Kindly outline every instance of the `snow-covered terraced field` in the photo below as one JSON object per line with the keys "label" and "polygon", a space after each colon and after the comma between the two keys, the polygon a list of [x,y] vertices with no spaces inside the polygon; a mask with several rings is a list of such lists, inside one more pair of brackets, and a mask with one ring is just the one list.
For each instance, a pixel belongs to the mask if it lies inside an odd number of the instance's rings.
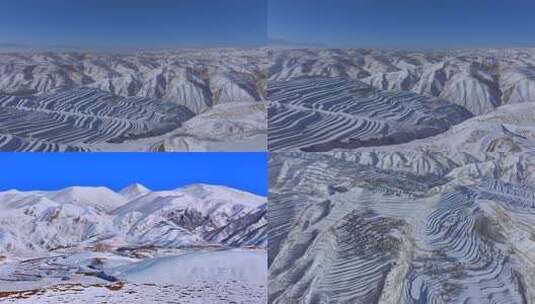
{"label": "snow-covered terraced field", "polygon": [[[269,62],[266,49],[183,49],[115,53],[99,52],[48,52],[30,50],[10,53],[0,52],[0,151],[224,151],[266,151],[265,92]],[[183,122],[195,116],[199,116],[192,124],[192,128],[181,128]],[[234,102],[243,106],[232,107]]]}
{"label": "snow-covered terraced field", "polygon": [[154,150],[161,151],[244,151],[267,151],[267,126],[266,107],[265,103],[255,103],[233,102],[234,103],[220,104],[215,106],[209,111],[198,115],[184,123],[181,128],[174,131],[163,141],[160,144],[156,145]]}
{"label": "snow-covered terraced field", "polygon": [[464,107],[475,115],[485,114],[502,105],[514,103],[535,101],[535,81],[534,77],[535,48],[487,49],[416,50],[389,49],[323,49],[276,49],[271,51],[272,63],[269,69],[269,81],[283,81],[304,76],[341,77],[361,81],[379,89],[411,91],[419,94],[439,97]]}
{"label": "snow-covered terraced field", "polygon": [[129,139],[137,139],[145,137],[156,136],[173,130],[180,126],[183,121],[193,117],[193,113],[185,107],[148,98],[134,97],[119,97],[95,89],[85,88],[79,88],[63,92],[41,95],[22,96],[8,95],[0,95],[0,150],[7,151],[57,151],[61,150],[74,151],[91,150],[92,145],[103,143],[119,143]]}
{"label": "snow-covered terraced field", "polygon": [[415,140],[408,143],[390,146],[374,147],[365,148],[360,150],[369,150],[380,151],[384,150],[407,151],[418,151],[422,150],[443,151],[473,151],[496,152],[514,152],[535,151],[535,103],[526,102],[526,103],[511,104],[502,106],[487,114],[473,117],[459,124],[452,127],[447,131],[438,135],[419,140]]}
{"label": "snow-covered terraced field", "polygon": [[269,303],[534,303],[535,293],[531,286],[535,286],[535,187],[535,154],[488,154],[400,152],[292,153],[273,153],[270,158],[269,229]]}
{"label": "snow-covered terraced field", "polygon": [[266,73],[269,62],[266,49],[254,49],[208,48],[192,49],[181,48],[172,50],[146,51],[117,53],[99,52],[45,52],[33,51],[10,53],[0,52],[0,91],[49,93],[64,89],[83,87],[97,88],[115,95],[144,97],[168,101],[185,106],[195,113],[200,113],[218,103],[235,102],[256,102],[264,99]]}
{"label": "snow-covered terraced field", "polygon": [[283,81],[274,81],[269,83],[267,93],[270,104],[268,111],[268,146],[270,151],[286,151],[297,150],[310,152],[317,151],[328,151],[336,149],[354,149],[362,147],[398,144],[439,134],[447,130],[453,125],[457,124],[471,117],[471,113],[459,106],[437,98],[401,91],[386,91],[373,88],[361,82],[344,78],[304,77]]}
{"label": "snow-covered terraced field", "polygon": [[[268,125],[269,129],[268,146],[271,151],[312,151],[355,150],[362,151],[405,150],[512,152],[533,151],[535,146],[535,121],[532,114],[535,100],[535,48],[424,50],[350,49],[305,48],[297,49],[275,48],[269,51],[273,62],[269,67],[267,96],[270,101]],[[366,89],[343,89],[343,85],[328,85],[336,79],[344,79],[348,87],[352,81],[355,87],[370,86],[368,96],[363,95]],[[439,100],[444,103],[456,105],[470,115],[436,106]],[[302,84],[305,79],[316,79],[307,86]],[[428,105],[430,109],[422,110],[422,104]],[[324,85],[318,79],[325,79]]]}

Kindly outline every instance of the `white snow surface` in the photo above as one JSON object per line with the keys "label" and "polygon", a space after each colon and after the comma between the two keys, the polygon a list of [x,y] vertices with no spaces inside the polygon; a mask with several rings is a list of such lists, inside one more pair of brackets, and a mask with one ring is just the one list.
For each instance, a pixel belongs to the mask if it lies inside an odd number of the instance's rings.
{"label": "white snow surface", "polygon": [[198,115],[184,123],[181,128],[174,131],[161,143],[153,145],[157,149],[167,151],[190,151],[194,152],[213,151],[267,151],[267,128],[266,105],[262,103],[233,102],[229,103],[218,104],[208,111]]}
{"label": "white snow surface", "polygon": [[[23,192],[15,190],[0,192],[0,253],[28,252],[80,246],[92,246],[97,243],[121,244],[125,246],[143,246],[174,247],[208,245],[226,245],[226,239],[234,246],[256,245],[263,246],[266,237],[262,237],[266,224],[264,217],[266,198],[250,193],[222,186],[200,184],[187,186],[169,191],[151,191],[139,184],[135,184],[117,193],[105,187],[71,187],[56,191],[37,191]],[[253,239],[250,235],[251,229],[260,232],[260,236]]]}
{"label": "white snow surface", "polygon": [[257,285],[265,284],[267,280],[267,256],[264,250],[253,251],[249,250],[228,250],[224,251],[193,253],[177,256],[161,257],[145,260],[137,263],[119,267],[114,274],[131,282],[140,283],[171,284],[185,285],[194,282],[204,282],[210,284],[214,284],[226,282],[234,280],[244,284]]}
{"label": "white snow surface", "polygon": [[12,190],[0,192],[0,303],[93,303],[101,301],[108,303],[259,303],[267,302],[267,243],[266,198],[251,193],[222,186],[199,184],[190,185],[167,191],[152,191],[140,184],[134,184],[118,192],[102,187],[71,187],[56,191],[24,191]]}
{"label": "white snow surface", "polygon": [[147,193],[151,191],[150,190],[144,186],[138,183],[134,183],[134,184],[128,186],[122,189],[119,193],[128,199],[132,199],[138,197]]}

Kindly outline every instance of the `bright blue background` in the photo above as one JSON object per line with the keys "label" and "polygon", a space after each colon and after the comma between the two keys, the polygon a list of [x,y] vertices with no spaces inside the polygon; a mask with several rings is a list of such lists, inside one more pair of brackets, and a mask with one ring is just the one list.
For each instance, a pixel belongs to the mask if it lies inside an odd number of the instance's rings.
{"label": "bright blue background", "polygon": [[266,196],[267,190],[267,158],[266,153],[0,153],[0,190],[16,189],[23,190],[55,190],[70,186],[105,186],[115,190],[119,190],[133,183],[138,182],[153,190],[169,190],[184,185],[195,183],[204,183],[228,186]]}
{"label": "bright blue background", "polygon": [[268,0],[268,35],[272,38],[277,38],[291,41],[320,43],[333,46],[380,47],[426,47],[430,48],[445,47],[482,47],[535,46],[535,0],[530,0]]}
{"label": "bright blue background", "polygon": [[228,44],[242,46],[250,46],[264,43],[266,38],[266,22],[267,0],[0,0],[0,42],[7,43],[30,44],[39,46],[64,45],[105,47],[106,46],[170,46],[178,44],[195,45],[207,45]]}

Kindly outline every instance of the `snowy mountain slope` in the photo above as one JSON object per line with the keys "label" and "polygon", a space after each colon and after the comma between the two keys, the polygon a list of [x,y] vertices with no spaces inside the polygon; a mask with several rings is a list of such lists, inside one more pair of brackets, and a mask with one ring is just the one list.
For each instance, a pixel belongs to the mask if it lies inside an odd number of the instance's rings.
{"label": "snowy mountain slope", "polygon": [[73,186],[57,191],[47,193],[46,196],[53,201],[62,204],[73,204],[82,207],[92,207],[101,210],[110,211],[122,205],[127,202],[127,199],[108,188],[104,187],[81,187]]}
{"label": "snowy mountain slope", "polygon": [[[274,151],[388,150],[392,149],[411,150],[512,152],[532,151],[535,146],[533,122],[529,115],[535,95],[535,49],[403,50],[363,49],[324,49],[281,49],[269,50],[274,63],[270,67],[267,94],[270,101],[268,109],[268,148]],[[442,100],[444,104],[457,105],[469,115],[463,115],[458,111],[444,111],[445,107],[439,107],[432,111],[421,111],[427,106],[433,107],[435,100]],[[365,96],[356,87],[352,90],[344,90],[341,79],[348,83],[353,82],[376,93]],[[305,84],[305,79],[323,80]]]}
{"label": "snowy mountain slope", "polygon": [[139,184],[134,184],[118,193],[104,187],[72,187],[57,191],[46,192],[42,191],[24,192],[12,190],[0,193],[0,252],[23,252],[39,250],[44,251],[67,247],[90,246],[103,242],[111,246],[136,247],[151,246],[172,248],[198,246],[228,246],[237,247],[250,245],[265,246],[266,238],[265,206],[266,199],[256,195],[222,186],[204,185],[192,185],[169,191],[151,191]]}
{"label": "snowy mountain slope", "polygon": [[78,88],[55,93],[47,93],[40,95],[28,95],[20,96],[0,94],[0,134],[6,139],[0,140],[0,151],[40,151],[59,150],[59,145],[67,145],[72,150],[88,150],[100,143],[120,143],[125,141],[165,134],[181,126],[183,122],[193,117],[194,113],[183,106],[146,98],[116,96],[96,89]]}
{"label": "snowy mountain slope", "polygon": [[204,252],[189,254],[173,257],[154,258],[137,263],[124,266],[120,266],[111,272],[118,277],[123,277],[132,282],[143,283],[174,284],[186,285],[201,282],[207,284],[211,284],[234,280],[250,285],[265,285],[267,278],[267,269],[265,252],[257,251],[259,252],[238,250],[220,251]]}
{"label": "snowy mountain slope", "polygon": [[119,191],[119,194],[125,197],[129,200],[133,199],[148,193],[150,192],[150,190],[144,186],[138,183],[135,183],[124,188]]}
{"label": "snowy mountain slope", "polygon": [[180,49],[175,51],[145,52],[134,54],[78,53],[45,52],[41,53],[0,53],[0,91],[13,92],[52,92],[59,89],[82,87],[96,88],[116,95],[145,97],[173,102],[184,105],[196,114],[217,103],[241,101],[262,101],[264,80],[263,67],[267,62],[266,50],[259,49]]}
{"label": "snowy mountain slope", "polygon": [[95,298],[105,297],[108,303],[140,302],[161,303],[179,300],[183,303],[227,303],[232,302],[265,303],[267,296],[267,224],[265,217],[267,210],[267,198],[223,186],[195,184],[167,191],[152,191],[140,184],[133,184],[118,192],[102,187],[71,187],[56,191],[24,191],[11,190],[0,193],[0,303],[65,303],[94,302]]}
{"label": "snowy mountain slope", "polygon": [[3,201],[2,213],[0,217],[0,248],[3,253],[35,251],[46,251],[71,246],[75,246],[84,242],[95,242],[112,232],[111,217],[101,208],[89,205],[85,207],[78,202],[59,202],[51,200],[44,195],[30,195],[13,201],[5,206]]}
{"label": "snowy mountain slope", "polygon": [[534,49],[504,49],[500,50],[488,49],[438,51],[361,49],[296,49],[294,50],[269,50],[274,61],[269,70],[269,81],[281,81],[303,76],[342,77],[359,80],[380,89],[389,90],[401,90],[439,97],[463,106],[475,115],[484,114],[503,104],[534,101],[535,80],[534,76],[535,54]]}
{"label": "snowy mountain slope", "polygon": [[290,80],[270,82],[267,92],[270,103],[268,111],[268,144],[270,151],[286,151],[297,150],[310,152],[317,151],[329,151],[335,149],[354,149],[370,146],[390,145],[427,137],[441,133],[472,116],[466,109],[442,99],[401,91],[389,91],[377,89],[358,81],[342,78],[310,77],[301,77]]}
{"label": "snowy mountain slope", "polygon": [[[408,151],[472,151],[495,152],[526,152],[535,150],[535,103],[520,103],[501,106],[487,114],[471,118],[459,124],[454,126],[447,131],[438,135],[419,140],[415,140],[409,143],[389,146],[387,150]],[[372,150],[377,151],[386,150],[388,147],[371,147],[360,150]]]}
{"label": "snowy mountain slope", "polygon": [[[0,151],[139,151],[164,150],[163,144],[169,138],[168,150],[214,151],[262,151],[266,149],[265,140],[266,129],[264,101],[267,78],[266,73],[269,60],[266,49],[183,49],[130,53],[66,52],[40,52],[36,51],[0,53]],[[183,129],[181,124],[197,115],[201,116]],[[226,105],[237,103],[241,106]]]}
{"label": "snowy mountain slope", "polygon": [[507,154],[492,153],[380,152],[345,152],[341,153],[273,153],[270,158],[269,231],[269,303],[510,303],[532,303],[535,295],[529,287],[535,283],[533,272],[535,243],[532,237],[535,223],[535,156],[529,153]]}
{"label": "snowy mountain slope", "polygon": [[214,106],[211,110],[198,115],[184,123],[181,127],[173,132],[160,144],[155,144],[155,150],[162,151],[231,151],[235,150],[246,151],[263,151],[267,150],[267,128],[266,105],[263,103],[251,103],[233,102],[235,103],[219,104]]}
{"label": "snowy mountain slope", "polygon": [[[154,192],[139,197],[113,211],[115,225],[126,232],[126,238],[130,243],[167,247],[205,245],[208,241],[221,244],[225,238],[215,236],[221,231],[231,230],[227,234],[237,234],[238,240],[229,245],[239,246],[244,245],[255,245],[249,239],[249,226],[265,225],[262,219],[266,211],[258,213],[257,209],[266,203],[265,199],[251,194],[218,186],[204,185],[193,185],[172,191]],[[231,224],[245,221],[245,225]],[[265,235],[260,240],[259,244],[264,243]],[[259,214],[259,216],[251,216],[251,214]]]}

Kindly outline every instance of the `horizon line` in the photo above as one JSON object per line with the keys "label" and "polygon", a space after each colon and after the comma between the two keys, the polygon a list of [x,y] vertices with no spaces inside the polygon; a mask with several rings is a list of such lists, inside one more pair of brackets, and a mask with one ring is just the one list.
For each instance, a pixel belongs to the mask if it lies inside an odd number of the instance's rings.
{"label": "horizon line", "polygon": [[357,43],[345,44],[337,44],[318,42],[289,40],[277,37],[268,37],[265,43],[238,44],[226,43],[194,44],[182,43],[154,46],[149,46],[141,45],[137,46],[129,45],[120,45],[110,46],[57,44],[39,45],[0,41],[0,51],[31,51],[84,52],[93,51],[97,52],[132,51],[156,51],[198,49],[254,49],[271,48],[298,49],[372,49],[395,50],[435,50],[490,49],[528,49],[535,48],[535,43],[531,44],[491,45],[441,46],[405,45],[358,45]]}
{"label": "horizon line", "polygon": [[138,182],[134,182],[122,187],[118,189],[104,185],[71,185],[64,187],[60,188],[48,189],[40,189],[26,190],[18,188],[14,188],[4,189],[0,188],[0,194],[13,191],[25,193],[26,192],[52,192],[64,190],[70,188],[76,187],[85,188],[105,188],[115,193],[119,194],[123,190],[131,186],[136,185],[140,185],[146,188],[151,192],[156,192],[177,190],[183,188],[190,187],[188,186],[204,185],[209,186],[222,187],[243,192],[244,192],[262,197],[267,197],[267,195],[260,194],[255,192],[237,187],[222,184],[206,183],[201,182],[193,183],[185,183],[176,187],[169,189],[154,189],[145,185],[145,184]]}

